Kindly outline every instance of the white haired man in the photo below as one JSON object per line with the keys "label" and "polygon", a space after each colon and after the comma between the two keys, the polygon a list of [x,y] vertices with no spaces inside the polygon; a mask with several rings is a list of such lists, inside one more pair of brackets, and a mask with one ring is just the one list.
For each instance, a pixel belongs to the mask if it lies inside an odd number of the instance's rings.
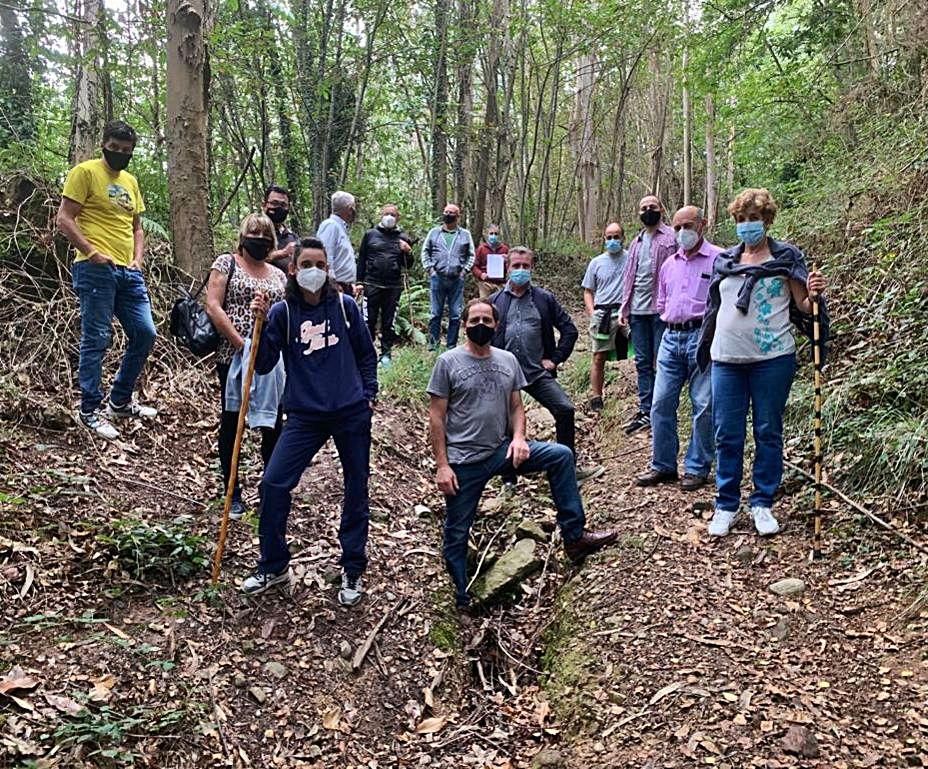
{"label": "white haired man", "polygon": [[354,295],[357,270],[355,255],[347,229],[355,220],[357,213],[356,198],[350,193],[340,190],[333,193],[331,197],[331,215],[319,225],[316,235],[323,243],[330,267],[330,272],[344,293],[350,296]]}

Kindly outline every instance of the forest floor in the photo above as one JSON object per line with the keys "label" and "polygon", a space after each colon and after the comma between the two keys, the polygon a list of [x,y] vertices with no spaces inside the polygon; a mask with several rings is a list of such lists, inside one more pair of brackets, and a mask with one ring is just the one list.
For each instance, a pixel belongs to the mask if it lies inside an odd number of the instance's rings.
{"label": "forest floor", "polygon": [[[515,601],[462,626],[455,615],[440,553],[441,502],[434,487],[422,403],[385,399],[376,416],[371,481],[372,523],[365,599],[352,610],[335,602],[340,476],[331,443],[302,477],[290,523],[295,579],[292,593],[275,590],[248,600],[237,587],[255,563],[257,548],[255,514],[232,525],[220,586],[210,587],[207,564],[220,515],[214,453],[214,402],[161,392],[159,419],[107,445],[64,423],[53,429],[0,423],[0,662],[0,766],[47,767],[493,767],[829,767],[928,766],[928,610],[906,612],[924,575],[925,561],[839,507],[830,512],[825,560],[808,562],[807,489],[793,479],[777,508],[787,530],[773,539],[760,540],[743,517],[729,538],[711,542],[705,531],[711,490],[687,496],[671,485],[642,491],[632,484],[648,458],[648,435],[624,436],[619,428],[632,403],[632,366],[622,362],[611,376],[609,405],[601,418],[581,418],[581,454],[605,465],[606,473],[583,488],[591,526],[618,526],[620,543],[577,569],[565,563],[555,533],[542,545],[544,568],[524,583]],[[495,482],[485,496],[474,542],[481,557],[514,541],[513,521],[532,518],[550,533],[553,512],[544,481],[523,479],[517,496],[501,500]],[[247,501],[255,502],[256,453],[250,444],[244,469]],[[781,598],[767,587],[783,577],[803,580],[803,592]],[[531,408],[532,435],[547,438],[552,427],[544,412]]]}

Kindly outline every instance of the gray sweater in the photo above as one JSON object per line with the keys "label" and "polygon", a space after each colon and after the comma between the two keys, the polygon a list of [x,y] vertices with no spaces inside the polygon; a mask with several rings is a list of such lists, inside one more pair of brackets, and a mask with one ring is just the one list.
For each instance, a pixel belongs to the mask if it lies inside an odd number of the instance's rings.
{"label": "gray sweater", "polygon": [[473,266],[475,258],[475,249],[472,237],[469,231],[463,228],[458,228],[450,247],[446,243],[442,227],[438,226],[431,229],[423,243],[421,254],[421,262],[424,269],[429,275],[434,273],[444,277],[459,277]]}

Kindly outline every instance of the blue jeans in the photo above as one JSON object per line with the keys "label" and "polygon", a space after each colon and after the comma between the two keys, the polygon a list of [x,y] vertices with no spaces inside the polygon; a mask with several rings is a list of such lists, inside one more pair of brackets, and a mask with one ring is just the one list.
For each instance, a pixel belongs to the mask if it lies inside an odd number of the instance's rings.
{"label": "blue jeans", "polygon": [[791,354],[747,364],[712,363],[711,371],[712,391],[712,409],[715,427],[717,496],[716,509],[735,512],[740,507],[740,488],[743,470],[747,414],[750,400],[755,448],[753,471],[753,489],[749,504],[771,508],[774,495],[782,479],[783,465],[783,415],[796,367],[795,355]]}
{"label": "blue jeans", "polygon": [[368,484],[370,469],[371,423],[372,412],[367,404],[363,404],[349,413],[316,418],[290,413],[265,471],[261,486],[261,505],[259,527],[260,558],[257,570],[262,573],[279,573],[289,566],[290,554],[286,540],[287,522],[291,506],[291,493],[315,455],[330,438],[334,440],[344,477],[344,495],[338,536],[342,554],[339,563],[349,575],[361,575],[367,566],[366,548],[369,524],[369,505]]}
{"label": "blue jeans", "polygon": [[684,385],[688,382],[693,420],[692,434],[684,462],[685,472],[704,477],[709,476],[714,452],[710,369],[700,371],[695,360],[700,330],[676,331],[668,329],[663,335],[657,360],[657,371],[651,413],[652,445],[652,469],[664,472],[676,472],[679,444],[677,416],[680,394]]}
{"label": "blue jeans", "polygon": [[530,457],[515,470],[506,456],[510,442],[508,438],[495,452],[484,460],[472,463],[450,465],[458,481],[458,492],[453,496],[445,496],[446,513],[443,541],[443,556],[455,587],[457,606],[465,606],[470,602],[467,590],[467,548],[469,535],[483,490],[493,476],[546,472],[557,514],[557,521],[566,544],[575,541],[584,534],[585,516],[576,481],[573,452],[561,444],[529,441]]}
{"label": "blue jeans", "polygon": [[663,332],[665,327],[664,323],[657,314],[650,315],[631,315],[629,322],[632,342],[634,347],[639,407],[640,413],[649,414],[651,410],[655,378],[655,368]]}
{"label": "blue jeans", "polygon": [[101,388],[102,360],[112,340],[112,321],[115,314],[127,336],[127,344],[120,368],[112,384],[109,398],[115,405],[122,405],[130,401],[136,383],[156,338],[156,330],[153,322],[149,296],[142,272],[124,267],[80,261],[72,265],[72,284],[79,299],[81,322],[81,332],[78,377],[81,394],[81,412],[90,413],[99,407],[104,397]]}
{"label": "blue jeans", "polygon": [[430,279],[430,305],[429,342],[433,347],[438,344],[441,333],[441,324],[445,304],[447,304],[449,316],[447,334],[447,345],[450,349],[457,345],[463,302],[464,278],[460,276],[456,277],[449,277],[438,275],[432,275]]}

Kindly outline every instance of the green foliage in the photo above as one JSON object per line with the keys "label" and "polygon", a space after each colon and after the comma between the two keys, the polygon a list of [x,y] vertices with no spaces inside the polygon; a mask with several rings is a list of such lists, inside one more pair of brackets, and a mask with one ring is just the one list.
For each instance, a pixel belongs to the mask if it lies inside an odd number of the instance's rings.
{"label": "green foliage", "polygon": [[423,345],[395,347],[392,357],[392,365],[386,369],[380,369],[378,373],[381,393],[392,400],[414,405],[425,405],[428,400],[426,389],[438,353],[428,351]]}
{"label": "green foliage", "polygon": [[206,538],[190,532],[192,521],[189,516],[180,516],[167,523],[156,523],[134,518],[120,519],[112,523],[110,532],[98,535],[97,539],[108,548],[121,567],[137,580],[149,580],[158,576],[172,580],[189,578],[205,567],[208,561],[203,549]]}

